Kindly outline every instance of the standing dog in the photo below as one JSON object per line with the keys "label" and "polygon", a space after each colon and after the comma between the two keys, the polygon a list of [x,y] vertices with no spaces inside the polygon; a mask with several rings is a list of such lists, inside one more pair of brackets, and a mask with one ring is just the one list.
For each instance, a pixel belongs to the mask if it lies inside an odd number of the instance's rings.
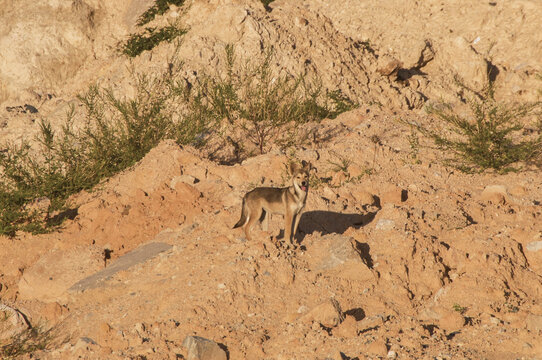
{"label": "standing dog", "polygon": [[288,239],[291,244],[295,246],[294,239],[302,212],[306,202],[309,183],[309,173],[312,167],[310,163],[302,160],[302,166],[295,164],[290,164],[290,172],[292,176],[292,185],[284,188],[260,187],[249,192],[243,197],[241,218],[233,228],[243,227],[248,241],[252,240],[250,233],[251,228],[256,222],[261,220],[263,214],[263,230],[268,231],[269,218],[271,214],[276,213],[284,215],[285,219],[284,239]]}

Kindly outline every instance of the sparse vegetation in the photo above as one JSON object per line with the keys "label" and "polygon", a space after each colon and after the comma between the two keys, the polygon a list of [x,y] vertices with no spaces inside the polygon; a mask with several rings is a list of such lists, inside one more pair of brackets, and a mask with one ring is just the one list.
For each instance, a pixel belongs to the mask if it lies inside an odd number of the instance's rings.
{"label": "sparse vegetation", "polygon": [[[0,154],[0,166],[3,176],[0,180],[0,234],[14,235],[18,229],[35,233],[43,232],[58,223],[58,212],[67,209],[69,196],[83,189],[89,189],[102,180],[134,164],[163,139],[173,139],[180,144],[202,145],[210,117],[203,113],[199,96],[189,91],[177,76],[181,64],[172,64],[166,71],[153,77],[134,74],[136,93],[134,99],[120,99],[112,90],[91,86],[89,91],[79,97],[85,120],[84,126],[78,130],[74,129],[75,107],[68,113],[66,124],[56,133],[47,121],[41,123],[37,151],[32,151],[27,141],[19,145],[11,144]],[[42,196],[50,200],[50,205],[41,212],[31,209],[30,204]]]}
{"label": "sparse vegetation", "polygon": [[408,136],[408,140],[410,147],[410,149],[409,156],[413,163],[418,164],[422,163],[418,156],[420,147],[418,135],[415,131],[412,131]]}
{"label": "sparse vegetation", "polygon": [[536,129],[532,130],[533,134],[527,135],[528,129],[520,122],[527,117],[536,115],[542,104],[538,102],[518,105],[499,103],[494,97],[494,83],[488,79],[487,85],[479,92],[473,90],[464,85],[460,80],[456,78],[456,82],[465,95],[472,117],[465,117],[459,114],[448,104],[440,104],[427,107],[427,111],[443,121],[447,128],[435,130],[419,127],[417,128],[432,138],[438,146],[454,155],[450,163],[465,172],[478,172],[488,169],[494,169],[501,172],[513,171],[519,168],[513,164],[520,162],[526,162],[533,159],[540,154],[542,142],[542,125],[539,121]]}
{"label": "sparse vegetation", "polygon": [[356,107],[355,103],[350,100],[338,91],[325,92],[321,83],[317,80],[310,80],[304,75],[293,76],[274,74],[271,68],[271,64],[274,58],[274,54],[271,48],[264,52],[262,58],[247,62],[240,66],[241,70],[234,72],[236,61],[233,46],[226,46],[226,77],[206,77],[203,81],[202,90],[207,96],[208,111],[214,114],[218,120],[225,119],[228,125],[242,129],[244,137],[257,146],[260,153],[265,153],[270,142],[279,140],[281,136],[290,135],[297,125],[310,121],[317,121],[327,118],[334,118],[343,112]]}
{"label": "sparse vegetation", "polygon": [[[136,93],[132,99],[121,98],[111,89],[91,86],[87,92],[79,97],[81,111],[72,108],[63,127],[56,132],[46,119],[41,124],[36,148],[32,148],[27,141],[20,144],[8,144],[0,156],[0,171],[4,174],[0,181],[0,234],[14,235],[19,230],[42,234],[60,224],[69,209],[68,199],[71,195],[84,189],[90,189],[101,181],[133,165],[163,139],[172,139],[181,144],[204,145],[207,138],[221,134],[220,129],[214,131],[216,123],[224,122],[229,129],[240,129],[245,139],[256,144],[262,154],[266,151],[270,142],[277,140],[302,123],[335,116],[355,105],[338,92],[326,93],[318,82],[309,83],[304,77],[273,76],[271,70],[272,52],[266,52],[261,62],[248,63],[239,74],[234,73],[233,46],[226,47],[227,76],[223,77],[202,75],[203,80],[200,84],[188,86],[180,74],[182,64],[174,61],[161,73],[151,76],[133,73]],[[46,199],[51,202],[42,209],[31,206],[39,199]],[[83,126],[74,127],[77,116],[85,118]]]}
{"label": "sparse vegetation", "polygon": [[52,340],[52,330],[44,330],[40,327],[34,327],[14,336],[6,343],[0,343],[0,358],[7,360],[19,358],[20,356],[33,353],[33,352],[46,349]]}
{"label": "sparse vegetation", "polygon": [[460,305],[456,303],[453,306],[454,311],[456,311],[463,315],[467,310],[467,308]]}
{"label": "sparse vegetation", "polygon": [[[175,25],[169,25],[167,26],[158,28],[156,27],[146,27],[143,32],[130,35],[126,41],[120,44],[120,51],[124,54],[130,57],[135,57],[141,54],[141,53],[152,49],[162,42],[166,41],[170,42],[179,37],[185,34],[188,31],[180,28]],[[182,6],[184,4],[184,0],[155,0],[154,4],[140,16],[137,22],[137,26],[141,27],[149,23],[158,15],[162,15],[169,9],[170,5]]]}
{"label": "sparse vegetation", "polygon": [[121,45],[121,51],[126,55],[130,57],[135,57],[141,54],[142,52],[150,50],[157,46],[160,43],[164,41],[170,42],[176,38],[185,34],[187,30],[180,29],[173,25],[169,25],[162,28],[147,27],[143,34],[131,34],[128,40]]}

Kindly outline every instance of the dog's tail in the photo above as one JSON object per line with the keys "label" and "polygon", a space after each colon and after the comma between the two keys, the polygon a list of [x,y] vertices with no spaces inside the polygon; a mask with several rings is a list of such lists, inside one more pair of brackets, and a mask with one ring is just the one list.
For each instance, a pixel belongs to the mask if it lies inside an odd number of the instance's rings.
{"label": "dog's tail", "polygon": [[233,229],[243,226],[247,223],[248,220],[246,202],[245,198],[243,198],[242,205],[241,217],[239,221],[234,225]]}

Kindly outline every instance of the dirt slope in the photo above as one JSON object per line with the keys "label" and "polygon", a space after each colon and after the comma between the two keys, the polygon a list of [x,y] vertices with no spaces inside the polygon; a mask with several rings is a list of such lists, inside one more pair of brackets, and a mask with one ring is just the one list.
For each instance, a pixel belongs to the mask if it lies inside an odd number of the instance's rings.
{"label": "dirt slope", "polygon": [[[277,239],[283,222],[279,215],[273,218],[271,233],[257,232],[258,241],[246,242],[240,230],[230,230],[239,217],[241,195],[258,183],[277,186],[283,181],[286,156],[276,153],[259,156],[233,167],[219,166],[199,157],[195,151],[164,142],[132,169],[108,181],[98,193],[78,196],[79,215],[57,234],[2,241],[3,280],[12,284],[1,293],[4,300],[15,304],[35,322],[57,323],[58,339],[69,341],[38,354],[39,358],[135,358],[162,359],[188,355],[181,343],[188,334],[202,336],[227,346],[231,359],[300,359],[349,358],[385,358],[391,350],[400,358],[536,358],[542,350],[538,342],[542,312],[538,302],[542,281],[542,256],[539,249],[542,188],[536,172],[504,175],[462,175],[436,164],[434,150],[422,148],[418,156],[422,163],[413,163],[409,142],[396,134],[407,130],[376,108],[359,109],[321,125],[323,130],[338,132],[332,142],[298,151],[296,157],[313,161],[321,178],[332,177],[331,183],[311,189],[307,208],[300,224],[300,250],[287,251]],[[174,245],[170,250],[113,276],[95,288],[82,292],[67,291],[70,286],[104,267],[103,248],[111,249],[113,260],[149,240]],[[331,164],[347,158],[346,173]],[[332,299],[339,304],[344,320],[333,312]],[[370,138],[379,135],[382,144],[375,146]],[[373,175],[363,172],[374,164]],[[14,256],[25,247],[25,257]]]}
{"label": "dirt slope", "polygon": [[[270,13],[257,1],[192,1],[183,9],[173,8],[155,23],[178,21],[190,28],[180,47],[188,81],[196,80],[199,69],[219,69],[225,43],[235,43],[238,56],[249,57],[259,53],[264,42],[275,46],[279,71],[318,73],[327,88],[340,90],[363,104],[360,108],[323,123],[304,125],[318,136],[288,155],[275,150],[233,166],[220,166],[206,159],[205,152],[163,141],[137,165],[100,185],[96,191],[73,196],[78,215],[57,232],[38,236],[20,234],[13,239],[0,238],[0,301],[24,314],[31,324],[53,327],[55,336],[47,348],[32,355],[41,359],[190,359],[183,341],[187,335],[201,336],[224,345],[231,359],[344,359],[387,358],[410,359],[537,359],[541,358],[542,296],[542,183],[536,167],[520,173],[467,175],[441,165],[442,153],[404,123],[432,121],[419,110],[426,100],[452,99],[451,78],[455,71],[476,87],[488,66],[497,68],[498,97],[509,100],[534,100],[537,94],[536,72],[541,70],[541,5],[534,1],[494,2],[486,3],[388,0],[375,2],[274,1]],[[48,2],[38,5],[25,1],[7,1],[1,17],[12,21],[0,22],[0,65],[1,140],[16,140],[37,131],[36,120],[43,116],[60,123],[69,104],[94,81],[131,95],[129,64],[152,72],[162,67],[175,46],[167,43],[131,61],[119,56],[116,43],[135,29],[136,16],[149,6],[149,1],[97,1]],[[241,231],[230,229],[239,218],[242,194],[259,185],[281,186],[288,182],[286,165],[290,158],[310,160],[317,169],[298,234],[299,250],[287,250],[281,243],[282,217],[274,216],[270,233],[256,231],[254,242],[246,242]],[[172,245],[170,249],[115,274],[85,292],[69,290],[75,283],[105,268],[138,247],[153,241]],[[38,114],[5,108],[27,103],[37,107]],[[26,325],[24,321],[2,324],[0,335]]]}

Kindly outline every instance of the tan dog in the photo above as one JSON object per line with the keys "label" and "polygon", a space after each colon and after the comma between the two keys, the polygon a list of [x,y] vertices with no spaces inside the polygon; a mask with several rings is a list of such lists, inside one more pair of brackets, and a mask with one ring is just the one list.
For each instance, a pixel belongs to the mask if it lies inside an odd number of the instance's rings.
{"label": "tan dog", "polygon": [[306,202],[309,183],[309,173],[312,167],[310,163],[302,160],[302,166],[295,164],[290,164],[290,172],[292,176],[292,185],[284,188],[260,187],[248,192],[243,198],[241,218],[233,228],[244,227],[247,240],[251,241],[250,231],[254,224],[262,219],[263,214],[263,230],[268,231],[269,218],[271,214],[277,213],[285,216],[285,222],[284,239],[288,239],[293,246],[294,244],[294,239],[302,212]]}

